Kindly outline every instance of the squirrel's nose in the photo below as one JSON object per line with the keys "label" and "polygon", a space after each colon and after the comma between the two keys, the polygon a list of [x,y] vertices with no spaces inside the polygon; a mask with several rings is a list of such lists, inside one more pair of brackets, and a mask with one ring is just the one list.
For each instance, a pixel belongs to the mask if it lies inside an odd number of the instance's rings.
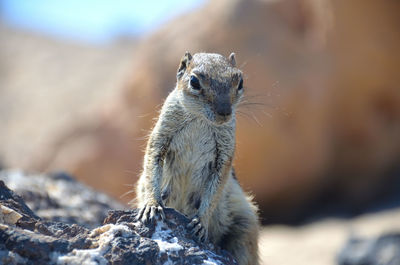
{"label": "squirrel's nose", "polygon": [[219,115],[224,116],[228,116],[232,114],[232,108],[230,103],[228,102],[222,102],[218,104],[217,103],[216,109],[216,113]]}

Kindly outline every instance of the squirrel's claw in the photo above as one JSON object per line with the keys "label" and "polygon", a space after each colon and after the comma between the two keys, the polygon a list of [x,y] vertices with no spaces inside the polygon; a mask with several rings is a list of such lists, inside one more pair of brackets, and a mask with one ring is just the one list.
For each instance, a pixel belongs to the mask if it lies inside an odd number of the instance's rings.
{"label": "squirrel's claw", "polygon": [[207,235],[208,233],[206,228],[205,227],[201,222],[199,217],[196,217],[192,219],[192,220],[187,226],[187,228],[191,230],[192,235],[200,242],[205,242],[207,239]]}
{"label": "squirrel's claw", "polygon": [[192,220],[187,226],[188,229],[193,229],[196,225],[200,223],[200,219],[198,217],[194,217]]}
{"label": "squirrel's claw", "polygon": [[165,215],[163,207],[159,205],[152,205],[146,204],[145,206],[140,209],[138,214],[136,220],[140,221],[145,224],[147,224],[150,220],[150,223],[154,223],[158,215],[163,220],[165,219]]}

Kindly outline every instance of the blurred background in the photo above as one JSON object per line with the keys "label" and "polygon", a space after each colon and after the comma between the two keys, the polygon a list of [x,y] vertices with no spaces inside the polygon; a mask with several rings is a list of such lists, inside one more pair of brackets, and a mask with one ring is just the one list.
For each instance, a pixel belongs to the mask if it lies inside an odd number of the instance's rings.
{"label": "blurred background", "polygon": [[130,192],[140,173],[146,138],[164,98],[173,89],[179,60],[185,51],[198,52],[236,53],[238,64],[245,74],[246,100],[252,103],[242,108],[238,123],[236,159],[234,163],[242,186],[253,193],[259,206],[264,226],[261,243],[261,255],[266,264],[316,264],[334,264],[336,254],[351,232],[379,234],[395,228],[400,231],[400,54],[400,2],[396,0],[234,0],[109,1],[0,0],[0,167],[21,169],[34,172],[68,171],[84,182],[126,203],[135,196]]}

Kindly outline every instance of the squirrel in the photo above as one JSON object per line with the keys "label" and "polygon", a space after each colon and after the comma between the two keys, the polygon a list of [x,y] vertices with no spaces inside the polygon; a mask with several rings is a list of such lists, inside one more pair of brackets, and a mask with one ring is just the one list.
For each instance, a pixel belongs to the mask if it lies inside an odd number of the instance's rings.
{"label": "squirrel", "polygon": [[145,222],[154,222],[157,216],[164,218],[163,208],[169,206],[191,218],[188,227],[198,241],[202,242],[209,241],[231,253],[240,265],[259,265],[258,252],[258,243],[259,223],[256,205],[252,202],[252,198],[243,191],[236,177],[232,163],[234,157],[236,121],[235,111],[244,93],[242,72],[237,68],[234,52],[227,58],[219,54],[207,53],[197,53],[192,55],[187,51],[180,62],[177,72],[177,81],[175,89],[166,98],[157,121],[150,135],[145,152],[143,171],[138,181],[136,193],[136,205],[139,209],[138,220]]}

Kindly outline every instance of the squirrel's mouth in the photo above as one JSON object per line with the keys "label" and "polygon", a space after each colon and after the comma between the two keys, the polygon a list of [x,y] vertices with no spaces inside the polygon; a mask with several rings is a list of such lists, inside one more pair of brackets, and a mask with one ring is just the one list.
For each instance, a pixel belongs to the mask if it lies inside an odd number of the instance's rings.
{"label": "squirrel's mouth", "polygon": [[229,121],[230,120],[232,115],[220,115],[216,114],[215,117],[215,123],[219,125],[223,124]]}
{"label": "squirrel's mouth", "polygon": [[222,125],[228,122],[232,119],[232,113],[231,113],[227,115],[223,115],[219,114],[215,111],[210,108],[205,108],[203,113],[203,117],[211,123],[217,125]]}

